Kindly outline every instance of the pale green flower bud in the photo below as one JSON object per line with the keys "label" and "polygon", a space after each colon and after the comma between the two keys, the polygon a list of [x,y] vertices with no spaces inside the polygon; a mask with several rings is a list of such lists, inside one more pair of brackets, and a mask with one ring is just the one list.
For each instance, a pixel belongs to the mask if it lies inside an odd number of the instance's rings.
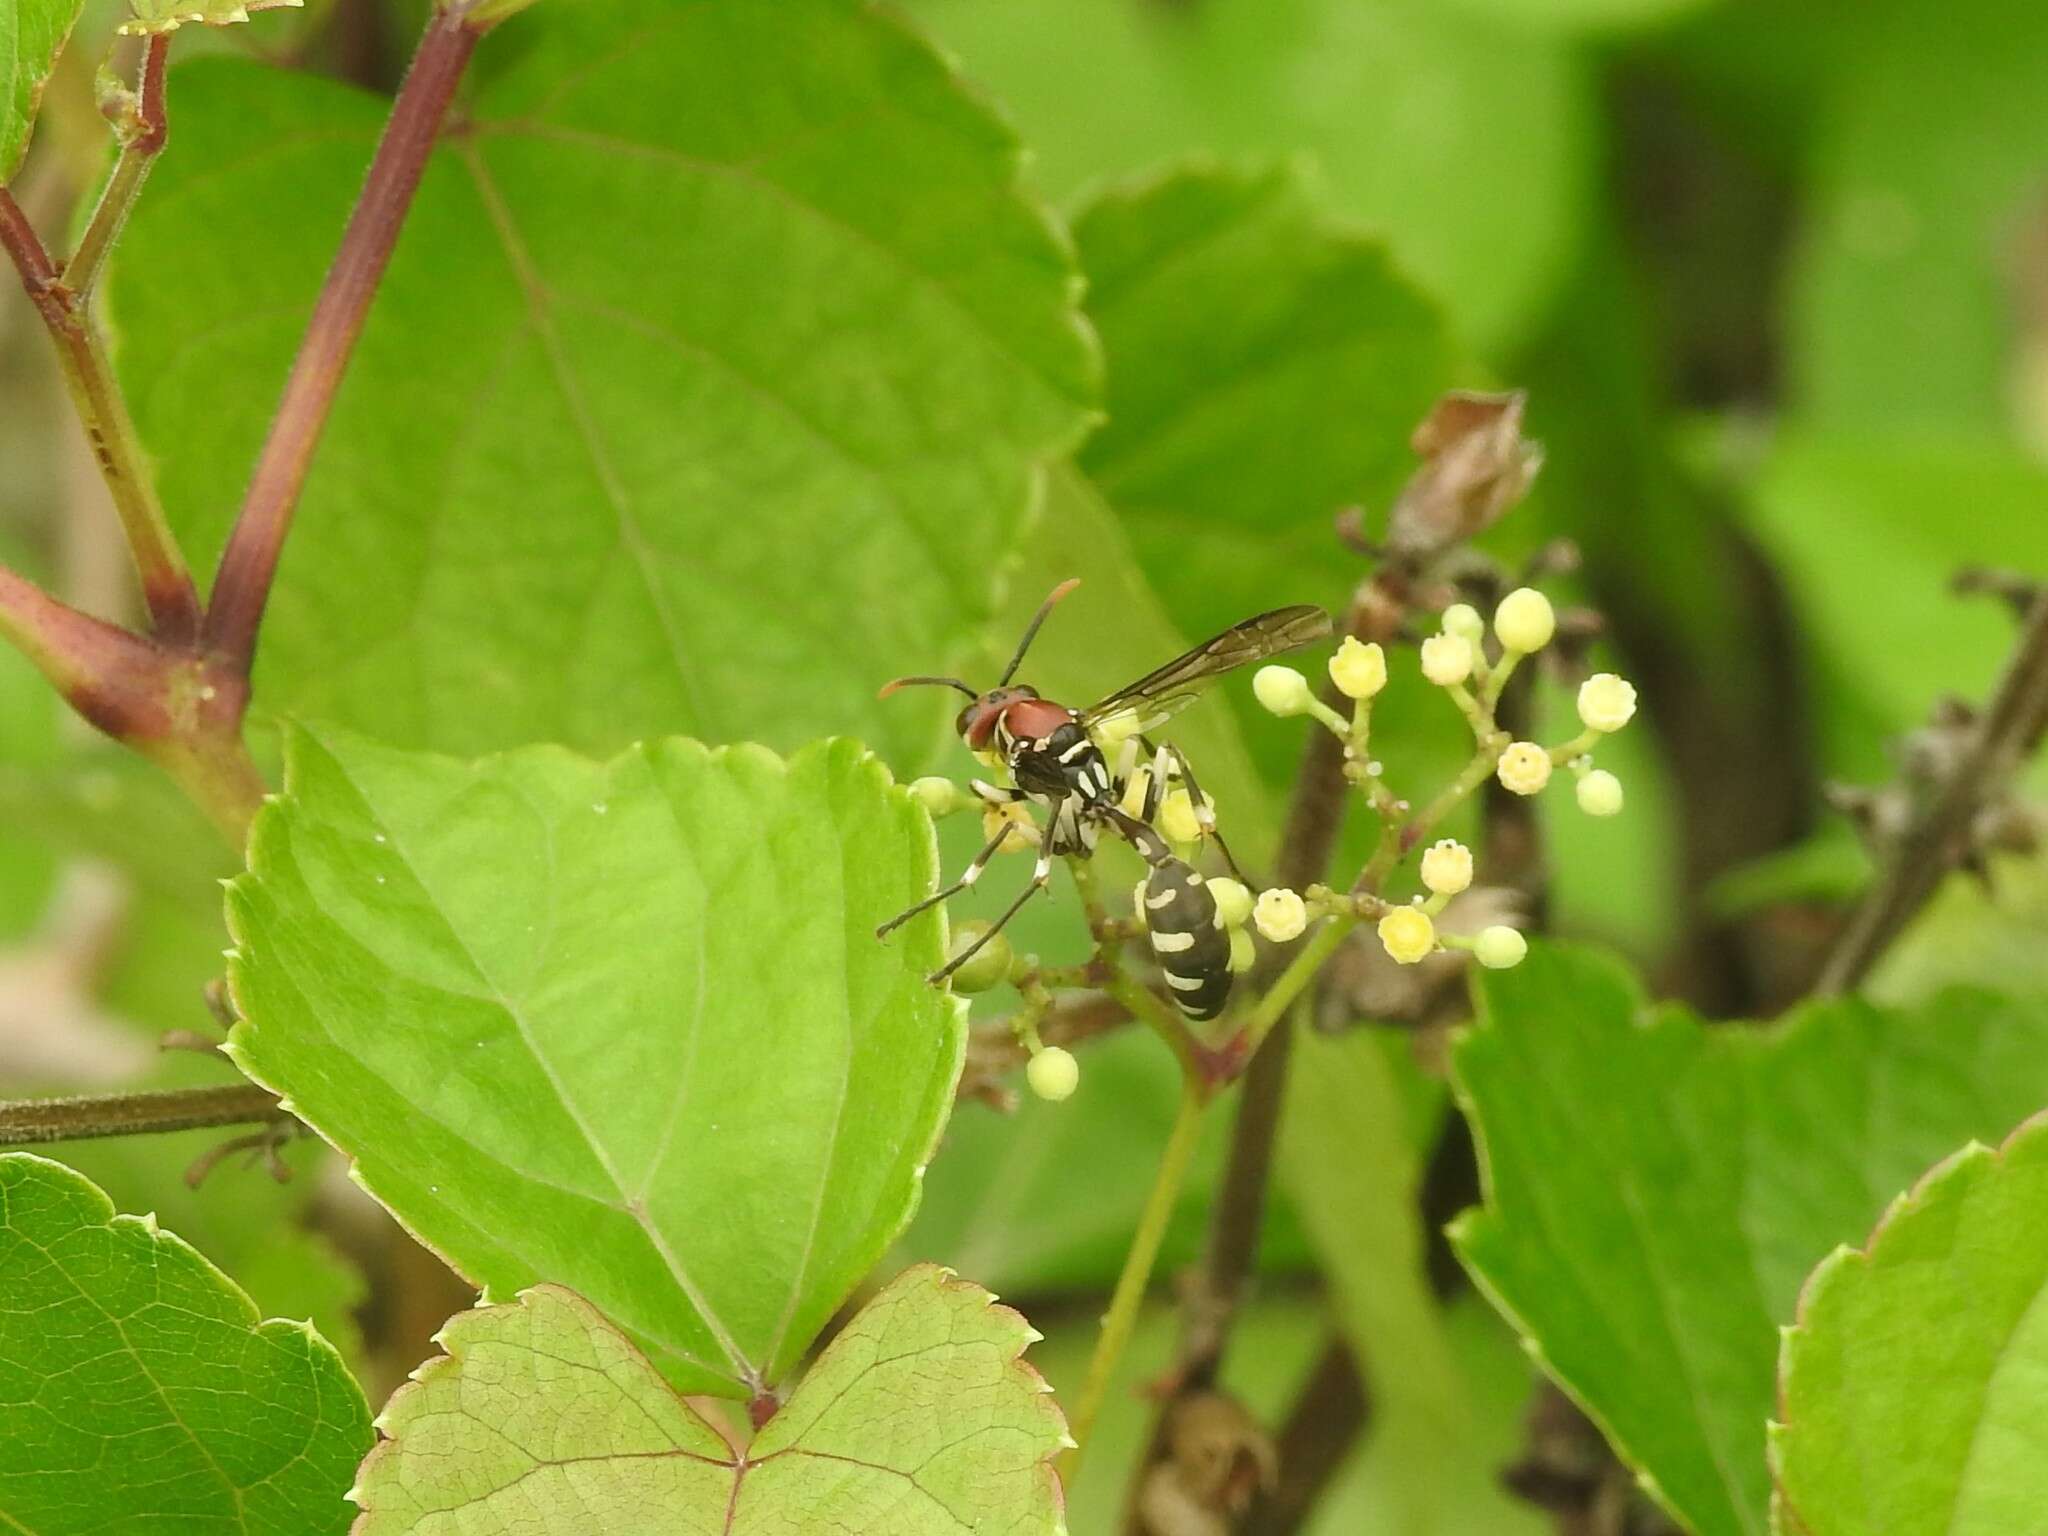
{"label": "pale green flower bud", "polygon": [[1220,919],[1226,928],[1241,928],[1253,910],[1254,898],[1249,889],[1238,880],[1228,877],[1218,877],[1207,880],[1206,887],[1215,902]]}
{"label": "pale green flower bud", "polygon": [[1550,601],[1538,590],[1524,587],[1517,589],[1503,598],[1495,613],[1494,631],[1506,650],[1526,654],[1538,651],[1548,644],[1555,631],[1555,615]]}
{"label": "pale green flower bud", "polygon": [[1505,925],[1494,925],[1486,928],[1477,935],[1473,945],[1474,955],[1482,965],[1492,969],[1507,969],[1518,965],[1526,956],[1528,947],[1526,939],[1518,930]]}
{"label": "pale green flower bud", "polygon": [[1448,688],[1461,684],[1470,676],[1473,665],[1473,651],[1471,643],[1459,635],[1439,634],[1423,641],[1420,650],[1421,667],[1426,678],[1435,685]]}
{"label": "pale green flower bud", "polygon": [[1071,1097],[1078,1087],[1079,1069],[1077,1059],[1065,1049],[1055,1046],[1044,1048],[1032,1056],[1026,1067],[1027,1082],[1035,1094],[1046,1101],[1059,1102]]}
{"label": "pale green flower bud", "polygon": [[1302,714],[1309,710],[1313,697],[1306,677],[1294,668],[1283,665],[1270,664],[1260,668],[1254,676],[1253,691],[1260,704],[1274,714],[1284,717]]}
{"label": "pale green flower bud", "polygon": [[1618,814],[1624,807],[1624,790],[1621,781],[1609,771],[1596,769],[1585,774],[1576,785],[1576,798],[1580,809],[1588,815],[1606,817]]}

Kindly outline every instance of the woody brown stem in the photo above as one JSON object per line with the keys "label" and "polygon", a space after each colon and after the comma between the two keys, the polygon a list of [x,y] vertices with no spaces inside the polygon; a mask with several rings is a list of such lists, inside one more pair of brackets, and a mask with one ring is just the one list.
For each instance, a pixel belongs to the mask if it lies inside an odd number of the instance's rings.
{"label": "woody brown stem", "polygon": [[38,1144],[144,1134],[161,1134],[204,1128],[275,1121],[283,1112],[275,1095],[251,1082],[212,1087],[118,1095],[0,1103],[0,1146]]}

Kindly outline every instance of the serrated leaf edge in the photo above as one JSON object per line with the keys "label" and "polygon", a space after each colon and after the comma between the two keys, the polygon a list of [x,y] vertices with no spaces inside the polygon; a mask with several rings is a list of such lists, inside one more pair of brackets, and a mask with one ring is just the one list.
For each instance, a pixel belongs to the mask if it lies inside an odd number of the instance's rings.
{"label": "serrated leaf edge", "polygon": [[[546,1283],[522,1289],[511,1302],[488,1304],[453,1315],[431,1338],[444,1351],[415,1367],[372,1421],[379,1438],[359,1466],[354,1482],[344,1496],[360,1510],[351,1527],[351,1536],[362,1536],[376,1508],[363,1500],[374,1492],[366,1488],[382,1462],[399,1453],[403,1436],[389,1433],[386,1427],[395,1409],[452,1369],[458,1372],[465,1358],[462,1324],[508,1307],[524,1307],[530,1298],[544,1294],[561,1300],[593,1326],[612,1334],[685,1413],[727,1444],[734,1459],[713,1464],[729,1467],[736,1475],[749,1465],[743,1447],[733,1446],[720,1426],[705,1418],[663,1378],[659,1369],[631,1335],[608,1319],[593,1303],[569,1287]],[[965,1293],[999,1316],[1014,1343],[1002,1366],[1058,1425],[1057,1445],[1072,1446],[1066,1418],[1044,1376],[1023,1357],[1029,1346],[1043,1337],[1018,1310],[1000,1302],[993,1293],[942,1265],[925,1261],[907,1268],[865,1301],[860,1312],[930,1279],[937,1293]],[[1066,1536],[1064,1490],[1051,1455],[1040,1462],[1056,1517],[1052,1536]],[[839,1342],[835,1337],[813,1364],[822,1364]],[[792,1402],[805,1385],[800,1379],[790,1397]],[[704,1460],[680,1449],[674,1454]]]}
{"label": "serrated leaf edge", "polygon": [[[279,1108],[299,1119],[335,1152],[349,1181],[388,1214],[406,1234],[479,1294],[482,1306],[506,1305],[440,1245],[420,1231],[376,1190],[359,1161],[276,1083],[263,1077],[240,1046],[242,1034],[258,1032],[241,996],[241,962],[244,939],[235,898],[245,888],[263,883],[270,825],[296,807],[297,754],[303,740],[340,739],[395,751],[370,737],[330,724],[288,720],[282,722],[285,745],[284,789],[265,795],[249,830],[245,869],[224,881],[224,918],[231,945],[224,952],[228,996],[237,1020],[221,1050],[249,1080],[279,1096]],[[537,743],[469,758],[426,750],[402,749],[421,760],[480,773],[517,759],[565,758],[605,771],[663,744],[680,743],[701,752],[709,765],[733,756],[787,777],[791,767],[808,756],[853,753],[852,769],[878,778],[885,798],[899,815],[914,817],[923,824],[929,869],[937,871],[940,858],[936,828],[928,814],[879,756],[853,737],[820,737],[786,758],[763,744],[752,742],[708,744],[696,738],[678,735],[635,742],[600,760],[556,743]],[[951,1109],[935,1120],[934,1131],[913,1165],[904,1206],[880,1241],[870,1268],[911,1223],[922,1200],[926,1172],[944,1137]],[[952,1058],[945,1074],[944,1099],[955,1100],[966,1060],[968,999],[946,993],[952,1014]],[[941,953],[949,942],[944,910],[939,911]],[[566,1286],[557,1286],[588,1306],[595,1307]],[[805,1340],[798,1353],[815,1341]]]}
{"label": "serrated leaf edge", "polygon": [[1776,1415],[1766,1422],[1766,1447],[1772,1481],[1773,1531],[1784,1530],[1802,1536],[1811,1529],[1781,1485],[1782,1436],[1792,1427],[1784,1393],[1792,1352],[1809,1328],[1809,1315],[1830,1289],[1852,1273],[1869,1271],[1879,1246],[1894,1226],[1911,1221],[1954,1185],[1967,1186],[1990,1177],[2022,1138],[2048,1133],[2048,1109],[2020,1122],[1995,1148],[1973,1139],[1932,1166],[1888,1204],[1861,1245],[1840,1244],[1814,1267],[1801,1287],[1792,1324],[1779,1327]]}

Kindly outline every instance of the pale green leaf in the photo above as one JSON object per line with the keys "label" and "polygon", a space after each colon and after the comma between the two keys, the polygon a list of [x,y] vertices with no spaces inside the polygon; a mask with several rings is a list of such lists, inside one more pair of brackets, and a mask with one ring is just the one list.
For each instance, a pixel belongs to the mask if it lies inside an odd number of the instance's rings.
{"label": "pale green leaf", "polygon": [[119,1216],[99,1189],[67,1168],[30,1154],[0,1154],[0,1446],[0,1528],[43,1536],[170,1531],[246,1536],[337,1536],[349,1523],[343,1494],[370,1439],[367,1406],[333,1349],[306,1323],[260,1320],[248,1297],[185,1242],[158,1229],[153,1217]]}
{"label": "pale green leaf", "polygon": [[1845,8],[1809,51],[1787,50],[1804,65],[1790,83],[1817,120],[1800,168],[1807,179],[1797,247],[1789,271],[1785,345],[1793,404],[1810,424],[1828,429],[1892,431],[1925,426],[1990,428],[2017,434],[2037,450],[2048,438],[2048,370],[2044,370],[2040,324],[2044,160],[2048,162],[2048,117],[2040,111],[2043,57],[2048,54],[2048,8],[2005,0],[1959,0],[1938,6],[1887,0]]}
{"label": "pale green leaf", "polygon": [[0,185],[6,184],[19,169],[33,130],[43,90],[58,54],[83,7],[83,0],[8,0],[0,9]]}
{"label": "pale green leaf", "polygon": [[[614,0],[606,5],[539,6],[482,45],[511,44],[432,163],[330,421],[266,619],[258,697],[276,709],[328,717],[402,744],[470,752],[547,738],[596,752],[670,731],[793,746],[832,731],[858,732],[905,762],[915,717],[874,697],[890,672],[950,670],[980,641],[1024,521],[1037,461],[1071,446],[1093,413],[1096,366],[1065,241],[1018,185],[1015,140],[901,21],[861,0]],[[120,361],[177,530],[200,567],[219,548],[388,104],[328,83],[232,61],[205,61],[179,73],[176,140],[125,236],[109,297],[126,339]]]}
{"label": "pale green leaf", "polygon": [[413,1231],[494,1296],[543,1280],[577,1287],[642,1340],[688,1390],[746,1395],[781,1377],[907,1219],[960,1069],[961,1005],[923,980],[942,952],[941,924],[928,917],[881,944],[875,925],[930,889],[935,874],[928,820],[854,742],[821,743],[784,762],[757,746],[712,750],[681,738],[635,748],[604,764],[545,747],[469,763],[375,747],[338,732],[301,730],[289,742],[286,795],[257,818],[247,873],[230,889],[237,1060],[354,1160],[358,1178]]}
{"label": "pale green leaf", "polygon": [[1122,0],[919,0],[915,10],[1019,118],[1049,188],[1062,198],[1191,153],[1301,157],[1317,164],[1340,211],[1386,236],[1398,261],[1452,305],[1464,334],[1491,348],[1517,338],[1560,278],[1580,238],[1575,225],[1590,190],[1592,114],[1587,71],[1568,43],[1518,26],[1490,26],[1457,7],[1401,0],[1205,0],[1193,6]]}
{"label": "pale green leaf", "polygon": [[137,34],[169,33],[188,23],[221,26],[246,22],[254,12],[278,9],[294,9],[302,7],[305,0],[130,0],[132,17],[118,28],[122,33]]}
{"label": "pale green leaf", "polygon": [[1584,954],[1539,946],[1518,970],[1485,975],[1481,1023],[1455,1052],[1456,1079],[1482,1145],[1487,1201],[1452,1229],[1462,1258],[1488,1294],[1527,1336],[1545,1368],[1590,1412],[1659,1497],[1701,1536],[1754,1536],[1765,1529],[1768,1489],[1763,1427],[1772,1405],[1777,1326],[1790,1322],[1803,1278],[1832,1247],[1866,1233],[1890,1196],[1959,1142],[1998,1138],[2041,1104],[2041,1054],[2048,1049],[2048,1006],[1953,991],[1913,1011],[1885,1011],[1853,999],[1809,1006],[1779,1028],[1707,1027],[1678,1008],[1646,1014],[1639,992],[1616,966]]}
{"label": "pale green leaf", "polygon": [[1994,600],[1953,594],[1948,580],[1960,567],[1975,564],[2026,571],[2048,570],[2048,471],[2024,455],[1976,436],[1856,433],[1790,435],[1772,450],[1744,510],[1754,534],[1774,558],[1837,694],[1861,717],[1837,723],[1830,764],[1837,772],[1874,773],[1888,768],[1877,739],[1917,726],[1944,693],[1979,699],[1987,694],[2013,644],[2011,612]]}
{"label": "pale green leaf", "polygon": [[[1298,1212],[1331,1291],[1340,1326],[1370,1386],[1374,1438],[1390,1446],[1395,1457],[1440,1466],[1470,1433],[1469,1412],[1439,1307],[1427,1277],[1419,1190],[1428,1142],[1418,1145],[1409,1103],[1423,1085],[1417,1084],[1405,1034],[1384,1041],[1376,1031],[1359,1028],[1335,1039],[1305,1028],[1296,1033],[1277,1155],[1276,1181]],[[1443,1530],[1451,1491],[1438,1482],[1422,1479],[1397,1486],[1399,1527],[1420,1536]],[[1438,1117],[1422,1119],[1432,1133]]]}
{"label": "pale green leaf", "polygon": [[1479,17],[1536,31],[1569,34],[1619,32],[1642,30],[1664,25],[1714,5],[1718,0],[1461,0],[1465,7]]}
{"label": "pale green leaf", "polygon": [[2048,1460],[2041,1437],[2048,1422],[2048,1116],[2027,1122],[1997,1152],[1974,1144],[1941,1164],[1893,1204],[1863,1250],[1839,1249],[1815,1270],[1782,1345],[1778,1420],[1771,1428],[1771,1459],[1778,1481],[1777,1528],[1801,1536],[2012,1536],[2040,1529],[2048,1501]]}
{"label": "pale green leaf", "polygon": [[1105,344],[1109,420],[1080,453],[1081,467],[1129,527],[1140,557],[1184,633],[1205,636],[1260,610],[1307,598],[1335,604],[1355,581],[1358,569],[1337,554],[1331,517],[1343,505],[1383,505],[1415,466],[1408,435],[1452,377],[1453,349],[1439,310],[1396,270],[1383,243],[1335,225],[1297,171],[1188,168],[1096,199],[1077,219],[1075,233],[1088,281],[1088,312]]}
{"label": "pale green leaf", "polygon": [[1064,1422],[1041,1380],[1020,1358],[1033,1333],[1020,1316],[980,1289],[929,1265],[907,1271],[858,1312],[742,1454],[672,1391],[635,1348],[581,1298],[556,1286],[530,1289],[516,1303],[462,1314],[440,1336],[446,1352],[397,1393],[377,1422],[388,1437],[363,1465],[356,1497],[364,1512],[354,1536],[580,1536],[599,1527],[612,1536],[773,1536],[800,1531],[844,1531],[873,1536],[1047,1536],[1060,1529],[1061,1499],[1049,1459],[1065,1439]]}

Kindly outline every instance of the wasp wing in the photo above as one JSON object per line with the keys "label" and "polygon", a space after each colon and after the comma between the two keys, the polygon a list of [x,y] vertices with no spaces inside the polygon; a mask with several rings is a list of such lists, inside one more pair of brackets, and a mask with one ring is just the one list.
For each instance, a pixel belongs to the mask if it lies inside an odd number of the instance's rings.
{"label": "wasp wing", "polygon": [[1334,628],[1327,611],[1312,605],[1299,605],[1265,612],[1231,627],[1099,701],[1083,713],[1083,723],[1093,730],[1109,725],[1122,736],[1151,730],[1192,701],[1210,683],[1229,672],[1328,637]]}

